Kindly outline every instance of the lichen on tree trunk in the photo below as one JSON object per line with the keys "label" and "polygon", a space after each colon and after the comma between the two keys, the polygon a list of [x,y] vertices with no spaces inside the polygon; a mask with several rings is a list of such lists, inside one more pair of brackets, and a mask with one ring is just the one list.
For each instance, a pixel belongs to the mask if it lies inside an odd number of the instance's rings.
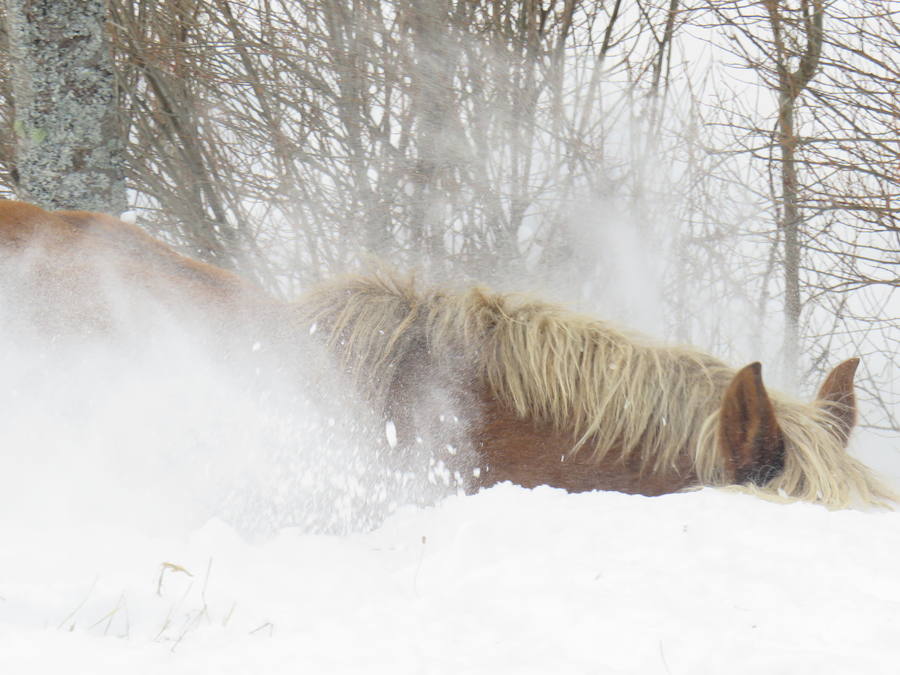
{"label": "lichen on tree trunk", "polygon": [[71,208],[94,210],[117,214],[126,209],[122,148],[116,105],[115,77],[108,39],[105,32],[106,0],[7,0],[15,108],[16,156],[19,196],[47,208]]}

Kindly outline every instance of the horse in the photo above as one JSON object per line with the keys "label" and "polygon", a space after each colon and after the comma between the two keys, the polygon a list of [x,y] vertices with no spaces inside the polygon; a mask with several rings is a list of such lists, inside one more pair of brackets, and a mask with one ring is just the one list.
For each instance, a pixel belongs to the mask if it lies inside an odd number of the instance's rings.
{"label": "horse", "polygon": [[[153,305],[146,329],[152,336],[158,316],[202,327],[228,350],[258,339],[272,344],[276,360],[295,362],[301,346],[315,340],[332,356],[339,374],[383,423],[387,443],[397,457],[432,451],[434,469],[469,493],[507,480],[528,488],[544,484],[569,491],[610,490],[652,496],[705,486],[733,487],[774,499],[801,499],[840,509],[856,503],[889,505],[898,498],[845,450],[857,417],[853,380],[859,359],[844,361],[828,375],[811,404],[766,389],[758,362],[736,370],[697,349],[659,345],[609,324],[536,299],[473,288],[461,291],[418,288],[413,279],[385,272],[345,277],[318,285],[290,303],[277,300],[238,275],[183,256],[131,224],[103,214],[78,211],[49,212],[27,203],[0,200],[0,289],[2,305],[17,305],[14,318],[47,335],[107,336],[121,330],[121,313]],[[291,364],[290,372],[303,379],[306,368]]]}
{"label": "horse", "polygon": [[430,418],[415,415],[416,406],[437,386],[465,413],[469,452],[460,454],[454,446],[442,459],[471,492],[507,481],[529,488],[544,484],[571,492],[610,490],[652,496],[706,486],[735,487],[775,500],[805,500],[840,509],[855,503],[889,505],[898,497],[845,450],[858,417],[853,382],[859,359],[844,360],[827,376],[811,404],[765,388],[758,361],[736,370],[695,348],[660,345],[612,325],[527,296],[497,293],[477,287],[464,290],[418,289],[413,279],[382,272],[366,276],[350,276],[321,285],[293,303],[297,321],[322,338],[343,370],[388,423],[396,445],[414,449],[424,427],[434,428],[447,413],[440,409]]}

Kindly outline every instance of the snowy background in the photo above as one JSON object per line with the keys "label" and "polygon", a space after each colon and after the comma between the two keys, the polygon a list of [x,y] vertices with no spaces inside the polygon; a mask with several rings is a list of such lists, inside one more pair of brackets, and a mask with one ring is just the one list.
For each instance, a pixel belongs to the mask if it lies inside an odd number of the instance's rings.
{"label": "snowy background", "polygon": [[[827,511],[811,504],[778,505],[715,489],[655,498],[608,493],[569,494],[549,488],[527,490],[506,483],[468,498],[428,479],[385,471],[382,437],[349,406],[340,413],[292,390],[250,386],[196,352],[188,341],[160,340],[155,351],[55,346],[23,353],[21,341],[2,350],[3,468],[0,474],[0,672],[5,673],[656,673],[896,673],[900,667],[900,512]],[[897,438],[856,437],[856,452],[884,470],[896,487]]]}

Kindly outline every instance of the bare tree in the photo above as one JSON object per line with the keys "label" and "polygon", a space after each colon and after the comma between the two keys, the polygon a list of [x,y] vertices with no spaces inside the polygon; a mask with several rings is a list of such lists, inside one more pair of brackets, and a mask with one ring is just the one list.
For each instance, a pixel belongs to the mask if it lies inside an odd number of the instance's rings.
{"label": "bare tree", "polygon": [[[159,211],[175,221],[175,235],[195,254],[223,264],[240,251],[245,269],[270,285],[291,288],[331,269],[347,267],[364,251],[403,265],[421,264],[437,274],[511,275],[536,259],[550,261],[549,249],[567,250],[566,213],[547,206],[605,190],[632,166],[621,155],[600,151],[604,134],[618,122],[627,124],[628,108],[609,106],[614,89],[632,97],[642,81],[665,82],[658,47],[641,52],[642,26],[655,26],[663,45],[669,44],[676,23],[667,14],[678,3],[646,4],[630,13],[574,0],[553,3],[428,0],[233,3],[222,0],[174,0],[170,3],[115,3],[113,21],[123,95],[132,141],[131,176],[140,207]],[[578,92],[589,81],[590,95]],[[603,74],[619,83],[606,85]]]}
{"label": "bare tree", "polygon": [[[856,0],[824,6],[816,2],[776,3],[768,1],[760,5],[747,2],[707,3],[717,26],[730,39],[722,44],[774,94],[773,107],[750,95],[730,92],[718,104],[723,128],[734,132],[719,146],[750,161],[747,186],[756,185],[757,204],[772,211],[777,228],[758,230],[771,246],[769,259],[781,272],[780,289],[787,319],[785,361],[799,361],[801,380],[815,380],[823,369],[849,351],[863,356],[869,370],[864,386],[881,411],[879,420],[869,419],[874,424],[897,428],[889,372],[896,364],[897,309],[898,266],[900,262],[897,227],[898,162],[897,135],[898,28],[895,15],[884,3]],[[779,286],[769,271],[760,292],[761,307],[769,294],[766,285]],[[762,189],[769,174],[769,193]]]}
{"label": "bare tree", "polygon": [[772,35],[774,65],[777,76],[778,108],[778,127],[776,137],[780,152],[779,167],[781,190],[781,204],[780,227],[784,236],[785,332],[784,356],[788,373],[795,373],[797,369],[801,305],[800,288],[800,272],[801,256],[800,233],[802,226],[802,216],[800,208],[800,180],[797,173],[796,147],[800,141],[795,125],[796,108],[799,98],[817,70],[823,42],[824,4],[822,0],[801,0],[799,9],[791,11],[785,2],[777,0],[764,0]]}

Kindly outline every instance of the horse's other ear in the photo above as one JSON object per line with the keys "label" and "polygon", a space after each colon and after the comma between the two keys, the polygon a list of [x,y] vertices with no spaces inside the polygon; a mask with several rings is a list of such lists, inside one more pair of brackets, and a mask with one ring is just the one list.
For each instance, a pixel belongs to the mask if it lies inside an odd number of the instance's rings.
{"label": "horse's other ear", "polygon": [[823,408],[833,415],[838,422],[839,430],[846,444],[857,419],[857,411],[854,390],[854,378],[860,359],[853,358],[843,362],[833,369],[821,386],[817,395],[817,399],[822,402]]}
{"label": "horse's other ear", "polygon": [[730,482],[737,484],[752,482],[762,486],[784,469],[784,438],[776,419],[775,411],[763,384],[760,363],[756,362],[741,369],[733,378],[724,395],[721,406],[719,424],[719,448],[725,460],[726,476]]}

